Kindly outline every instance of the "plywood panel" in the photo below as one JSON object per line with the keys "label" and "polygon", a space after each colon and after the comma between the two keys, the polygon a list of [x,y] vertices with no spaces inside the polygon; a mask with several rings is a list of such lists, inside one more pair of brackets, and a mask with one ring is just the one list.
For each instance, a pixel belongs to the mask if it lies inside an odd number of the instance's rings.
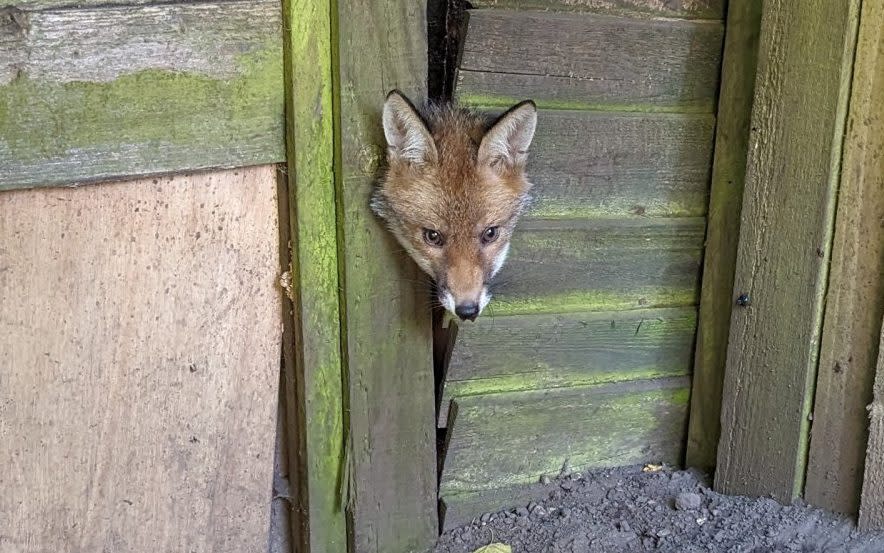
{"label": "plywood panel", "polygon": [[279,0],[229,1],[225,2],[192,2],[154,6],[113,6],[28,12],[12,7],[0,7],[0,167],[0,189],[60,184],[208,167],[236,167],[284,160],[281,13]]}
{"label": "plywood panel", "polygon": [[263,167],[78,188],[30,190],[0,193],[0,444],[0,551],[224,552],[258,551],[267,547],[280,351],[279,261],[275,167]]}
{"label": "plywood panel", "polygon": [[648,20],[587,14],[497,10],[470,10],[458,79],[458,96],[469,103],[499,105],[530,97],[542,107],[573,108],[589,107],[635,111],[658,110],[712,112],[716,95],[723,33],[722,22],[694,22],[671,20]]}

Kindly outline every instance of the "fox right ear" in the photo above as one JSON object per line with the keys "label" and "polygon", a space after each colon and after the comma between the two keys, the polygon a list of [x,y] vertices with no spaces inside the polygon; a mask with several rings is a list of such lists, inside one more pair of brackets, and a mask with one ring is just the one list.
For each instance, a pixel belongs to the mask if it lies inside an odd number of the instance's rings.
{"label": "fox right ear", "polygon": [[388,155],[391,160],[400,160],[410,163],[418,164],[435,161],[437,154],[433,139],[422,119],[410,101],[401,93],[397,90],[393,90],[387,96],[383,110],[383,126],[388,148]]}

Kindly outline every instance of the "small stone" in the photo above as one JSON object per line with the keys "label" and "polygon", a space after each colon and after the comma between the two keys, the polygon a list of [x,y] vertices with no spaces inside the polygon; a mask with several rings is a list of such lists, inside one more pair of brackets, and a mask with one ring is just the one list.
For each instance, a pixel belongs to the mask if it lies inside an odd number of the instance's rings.
{"label": "small stone", "polygon": [[489,513],[484,513],[486,514],[481,515],[480,520],[482,523],[486,523],[491,521],[492,517],[493,516]]}
{"label": "small stone", "polygon": [[629,532],[631,531],[631,527],[628,522],[624,520],[625,521],[620,521],[619,525],[619,529],[623,532]]}
{"label": "small stone", "polygon": [[550,478],[546,475],[542,475],[540,478],[540,483],[543,485],[548,485],[550,482]]}
{"label": "small stone", "polygon": [[667,528],[659,529],[656,533],[657,537],[658,537],[662,538],[670,535],[671,534],[671,530]]}
{"label": "small stone", "polygon": [[537,503],[533,502],[530,502],[527,507],[527,508],[529,511],[533,511],[538,507]]}
{"label": "small stone", "polygon": [[529,510],[525,507],[520,507],[516,509],[516,515],[519,517],[527,517],[529,514]]}
{"label": "small stone", "polygon": [[698,494],[690,492],[682,492],[676,497],[675,504],[677,510],[694,510],[700,508],[702,501],[701,497]]}
{"label": "small stone", "polygon": [[560,483],[560,487],[566,491],[570,491],[573,487],[573,481],[569,479],[570,480],[565,480]]}

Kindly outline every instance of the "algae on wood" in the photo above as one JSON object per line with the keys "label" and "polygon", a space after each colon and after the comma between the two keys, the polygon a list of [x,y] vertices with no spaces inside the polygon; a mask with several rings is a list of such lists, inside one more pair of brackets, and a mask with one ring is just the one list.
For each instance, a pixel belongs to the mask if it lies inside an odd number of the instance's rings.
{"label": "algae on wood", "polygon": [[281,25],[279,3],[272,0],[168,4],[160,6],[108,6],[84,9],[25,12],[12,7],[0,8],[0,167],[0,189],[75,183],[133,175],[275,162],[284,160]]}
{"label": "algae on wood", "polygon": [[835,201],[858,14],[858,1],[827,0],[810,4],[795,0],[767,0],[763,6],[758,64],[734,288],[736,294],[746,294],[751,303],[733,309],[723,390],[722,425],[715,479],[716,488],[724,493],[771,496],[787,503],[803,491],[808,434],[834,216]]}
{"label": "algae on wood", "polygon": [[[874,472],[884,459],[865,461],[868,433],[868,413],[865,407],[871,402],[881,322],[884,312],[884,156],[884,4],[881,0],[864,0],[862,9],[840,183],[827,302],[823,328],[805,494],[807,501],[824,508],[853,514],[858,510],[864,470]],[[879,486],[876,497],[868,494],[868,501],[884,502],[884,486]],[[883,507],[878,524],[884,528]]]}
{"label": "algae on wood", "polygon": [[714,468],[720,431],[720,414],[730,320],[734,277],[749,137],[750,120],[755,80],[762,3],[755,0],[730,0],[726,30],[714,156],[706,238],[692,389],[691,409],[686,456],[686,465],[709,470]]}
{"label": "algae on wood", "polygon": [[309,553],[347,551],[345,423],[345,413],[341,343],[335,161],[335,113],[333,109],[334,51],[330,1],[324,0],[284,0],[283,11],[286,32],[284,37],[285,63],[287,170],[288,195],[287,235],[290,252],[290,317],[287,321],[292,342],[286,345],[286,399],[291,452],[298,452],[293,456],[296,492],[292,540],[298,549]]}

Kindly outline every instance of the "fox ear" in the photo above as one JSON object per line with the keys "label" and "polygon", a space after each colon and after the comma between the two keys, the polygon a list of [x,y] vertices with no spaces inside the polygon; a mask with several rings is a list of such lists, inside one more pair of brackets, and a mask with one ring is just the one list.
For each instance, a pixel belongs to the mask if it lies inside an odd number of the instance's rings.
{"label": "fox ear", "polygon": [[480,162],[495,166],[502,165],[510,169],[521,168],[526,162],[528,149],[532,141],[536,127],[537,119],[536,105],[529,99],[516,105],[502,115],[485,134],[481,142],[478,155]]}
{"label": "fox ear", "polygon": [[383,110],[383,126],[388,148],[388,155],[391,161],[395,159],[417,164],[434,161],[437,155],[435,146],[432,137],[423,121],[410,101],[397,90],[393,90],[387,96]]}

